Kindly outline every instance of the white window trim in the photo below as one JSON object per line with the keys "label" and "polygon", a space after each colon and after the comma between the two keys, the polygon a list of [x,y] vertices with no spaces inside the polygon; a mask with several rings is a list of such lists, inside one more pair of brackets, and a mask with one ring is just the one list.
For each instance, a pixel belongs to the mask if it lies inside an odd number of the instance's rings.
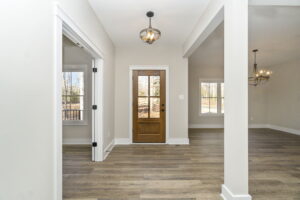
{"label": "white window trim", "polygon": [[[199,99],[198,103],[199,101],[199,116],[203,117],[204,116],[211,117],[220,116],[220,117],[224,116],[224,113],[221,113],[221,83],[224,83],[224,80],[222,79],[199,79],[199,87],[198,91],[199,93],[198,95]],[[212,83],[216,83],[218,84],[217,89],[217,96],[218,102],[217,107],[218,113],[201,113],[201,99],[202,101],[201,94],[201,83],[203,82]]]}
{"label": "white window trim", "polygon": [[84,72],[84,108],[85,112],[83,114],[84,120],[63,120],[63,125],[70,126],[75,126],[79,125],[80,126],[84,126],[88,125],[88,108],[86,105],[88,104],[87,95],[88,94],[87,87],[88,81],[87,83],[88,75],[87,65],[63,65],[63,72]]}

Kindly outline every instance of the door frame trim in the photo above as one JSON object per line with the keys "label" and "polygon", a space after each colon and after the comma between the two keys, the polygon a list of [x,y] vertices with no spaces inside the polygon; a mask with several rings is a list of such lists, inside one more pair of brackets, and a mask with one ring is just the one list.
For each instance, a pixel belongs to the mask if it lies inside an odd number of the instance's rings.
{"label": "door frame trim", "polygon": [[97,120],[95,124],[95,139],[98,143],[98,147],[95,150],[95,161],[102,161],[104,157],[103,146],[103,110],[103,90],[104,56],[102,52],[89,38],[69,15],[57,2],[54,2],[53,7],[53,18],[54,22],[53,25],[54,29],[53,33],[54,37],[53,46],[53,55],[54,63],[53,61],[54,70],[53,83],[54,87],[53,92],[54,96],[53,98],[54,104],[53,108],[54,112],[53,119],[54,121],[53,126],[54,130],[53,139],[54,147],[53,145],[54,173],[54,187],[53,189],[54,195],[53,199],[58,200],[62,200],[62,185],[62,178],[63,174],[62,169],[63,168],[62,161],[62,127],[63,127],[62,123],[61,88],[63,63],[62,60],[62,37],[65,35],[74,42],[79,42],[81,46],[91,54],[94,58],[94,64],[98,69],[98,73],[96,73],[96,86],[94,96],[95,94],[96,102],[99,108],[95,113]]}
{"label": "door frame trim", "polygon": [[[129,68],[129,140],[131,145],[133,142],[133,130],[132,132],[133,127],[132,122],[133,124],[133,118],[132,120],[133,115],[132,108],[133,100],[132,93],[133,95],[132,86],[133,82],[132,81],[132,74],[133,70],[164,70],[166,73],[166,110],[165,129],[165,144],[167,144],[169,143],[169,111],[170,107],[169,102],[169,66],[167,65],[130,65]],[[158,144],[164,144],[164,143],[157,143]],[[156,143],[152,143],[152,144],[156,144]]]}

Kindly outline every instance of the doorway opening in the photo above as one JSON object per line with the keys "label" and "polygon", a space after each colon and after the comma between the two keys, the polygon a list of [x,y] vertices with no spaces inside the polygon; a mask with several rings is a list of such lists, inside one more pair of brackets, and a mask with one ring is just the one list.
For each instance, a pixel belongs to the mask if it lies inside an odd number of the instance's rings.
{"label": "doorway opening", "polygon": [[[62,52],[62,67],[60,72],[61,80],[61,110],[61,115],[63,131],[64,133],[62,143],[69,144],[86,144],[91,145],[92,152],[91,157],[92,161],[103,161],[102,128],[102,111],[101,107],[102,103],[102,87],[103,73],[102,58],[93,53],[92,49],[84,44],[84,40],[79,38],[79,36],[69,31],[69,28],[63,26],[62,39],[62,49],[65,48]],[[69,50],[65,45],[72,46]]]}
{"label": "doorway opening", "polygon": [[74,42],[64,35],[63,38],[63,48],[62,91],[62,113],[63,135],[63,149],[78,149],[78,145],[81,145],[81,150],[89,150],[87,155],[91,156],[92,161],[96,161],[95,148],[93,145],[96,140],[95,137],[95,117],[96,107],[93,106],[96,105],[93,93],[94,93],[93,89],[96,89],[95,80],[94,76],[96,72],[94,64],[94,59],[92,55],[77,43]]}
{"label": "doorway opening", "polygon": [[[55,151],[54,156],[55,168],[54,185],[57,200],[63,200],[62,184],[63,176],[63,165],[62,161],[63,151],[63,141],[66,142],[66,138],[63,138],[63,127],[70,122],[73,127],[75,122],[79,125],[90,124],[90,129],[87,133],[86,141],[80,140],[82,142],[90,145],[92,152],[89,159],[92,161],[103,161],[104,156],[103,153],[103,97],[102,93],[103,89],[103,54],[89,39],[59,5],[55,3],[55,26],[54,67],[54,82],[55,86],[54,93],[54,107],[55,111],[54,118],[54,137]],[[89,63],[67,63],[64,64],[63,44],[64,38],[86,53],[90,59]],[[63,91],[64,82],[68,83],[69,86]],[[74,143],[79,141],[78,139],[68,140]],[[91,91],[83,91],[87,88]]]}

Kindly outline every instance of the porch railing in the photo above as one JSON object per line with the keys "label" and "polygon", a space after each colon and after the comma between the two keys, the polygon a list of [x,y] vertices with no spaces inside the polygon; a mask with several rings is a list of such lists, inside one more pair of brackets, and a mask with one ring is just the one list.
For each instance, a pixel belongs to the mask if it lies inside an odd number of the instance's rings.
{"label": "porch railing", "polygon": [[83,110],[73,109],[67,109],[62,111],[62,116],[63,120],[82,120],[82,118]]}

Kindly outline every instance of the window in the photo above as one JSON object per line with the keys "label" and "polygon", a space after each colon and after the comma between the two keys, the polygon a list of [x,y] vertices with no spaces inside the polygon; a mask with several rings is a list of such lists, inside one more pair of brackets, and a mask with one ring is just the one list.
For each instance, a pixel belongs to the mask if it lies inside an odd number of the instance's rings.
{"label": "window", "polygon": [[224,114],[224,83],[222,83],[220,84],[221,90],[221,113]]}
{"label": "window", "polygon": [[85,112],[86,102],[85,98],[86,99],[85,95],[86,95],[85,81],[86,77],[85,78],[86,73],[82,70],[76,69],[78,70],[76,70],[68,68],[63,72],[62,95],[62,117],[65,125],[66,124],[81,124],[86,122],[86,121],[87,116]]}
{"label": "window", "polygon": [[200,81],[200,115],[214,115],[223,114],[224,112],[224,83],[220,81]]}

